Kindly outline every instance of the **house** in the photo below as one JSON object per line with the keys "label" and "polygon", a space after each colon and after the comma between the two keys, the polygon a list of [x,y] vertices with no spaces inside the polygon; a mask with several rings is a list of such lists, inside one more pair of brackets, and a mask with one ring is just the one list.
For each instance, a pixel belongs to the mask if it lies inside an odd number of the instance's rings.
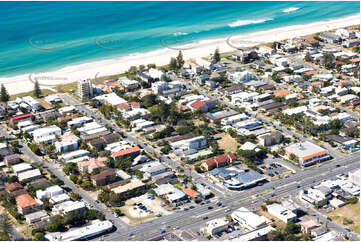
{"label": "house", "polygon": [[77,127],[79,127],[87,123],[89,123],[93,121],[93,119],[89,117],[85,116],[81,117],[79,117],[72,120],[67,123],[68,128]]}
{"label": "house", "polygon": [[137,146],[136,146],[134,147],[133,147],[122,150],[115,152],[112,153],[113,160],[114,159],[115,159],[119,157],[125,157],[129,156],[134,158],[140,154],[141,149]]}
{"label": "house", "polygon": [[95,187],[96,186],[103,186],[116,180],[116,173],[114,170],[110,169],[106,169],[97,174],[90,177]]}
{"label": "house", "polygon": [[200,197],[200,193],[190,188],[187,188],[183,189],[183,191],[188,197],[193,198]]}
{"label": "house", "polygon": [[286,154],[289,158],[292,153],[297,158],[301,166],[308,166],[313,164],[317,162],[320,162],[331,159],[328,150],[327,150],[307,141],[306,142],[302,142],[294,144],[291,145],[285,148],[285,150]]}
{"label": "house", "polygon": [[213,113],[207,113],[206,112],[205,117],[209,122],[214,123],[216,124],[221,122],[222,119],[238,114],[239,114],[238,112],[233,110],[228,111],[224,110],[226,111],[220,111]]}
{"label": "house", "polygon": [[16,182],[17,183],[10,183],[10,184],[6,186],[6,190],[10,196],[16,197],[20,195],[27,194],[27,192],[21,184]]}
{"label": "house", "polygon": [[136,75],[136,77],[140,78],[143,82],[150,83],[154,81],[154,80],[151,76],[146,73],[142,72],[138,72]]}
{"label": "house", "polygon": [[258,53],[254,50],[251,50],[247,48],[242,48],[244,49],[240,50],[239,51],[232,54],[232,58],[235,59],[235,60],[245,64],[253,61],[259,59]]}
{"label": "house", "polygon": [[284,97],[289,94],[291,93],[287,90],[285,89],[283,89],[279,91],[275,93],[274,92],[274,96],[279,97]]}
{"label": "house", "polygon": [[62,153],[64,152],[77,150],[80,143],[80,138],[70,132],[66,132],[61,136],[60,141],[56,141],[55,143],[55,147],[56,151]]}
{"label": "house", "polygon": [[124,88],[128,90],[133,90],[138,88],[139,86],[139,85],[138,81],[134,80],[130,80],[126,77],[122,77],[118,79],[119,84]]}
{"label": "house", "polygon": [[225,118],[221,120],[221,124],[224,125],[231,125],[241,121],[243,121],[247,119],[248,119],[248,115],[245,114],[245,113],[241,113],[239,114]]}
{"label": "house", "polygon": [[297,215],[295,214],[287,208],[279,204],[275,203],[268,205],[267,206],[267,211],[273,216],[279,219],[285,223],[287,223],[290,221],[291,221],[295,222],[297,218]]}
{"label": "house", "polygon": [[236,158],[235,154],[231,153],[226,154],[222,155],[221,155],[211,158],[207,160],[203,161],[202,166],[203,166],[205,170],[210,171],[215,168],[223,167],[234,162],[236,159]]}
{"label": "house", "polygon": [[11,117],[9,123],[13,126],[18,125],[16,124],[22,121],[29,120],[33,121],[35,118],[35,117],[32,113],[28,113],[26,114],[18,115]]}
{"label": "house", "polygon": [[72,201],[68,200],[70,201],[66,201],[59,204],[54,205],[52,209],[52,214],[57,215],[57,214],[64,215],[70,212],[78,211],[82,211],[86,210],[86,206],[85,206],[84,202],[74,201],[76,202]]}
{"label": "house", "polygon": [[257,137],[261,146],[270,146],[281,143],[283,139],[283,134],[277,131],[269,134],[263,135]]}
{"label": "house", "polygon": [[58,158],[63,160],[68,163],[69,162],[71,162],[71,160],[82,157],[88,157],[89,154],[90,156],[90,152],[86,150],[78,150],[70,152],[69,152],[62,155],[58,157]]}
{"label": "house", "polygon": [[79,171],[83,173],[92,173],[93,171],[102,169],[106,168],[106,165],[103,163],[108,159],[105,157],[101,157],[97,158],[91,158],[90,160],[77,163]]}
{"label": "house", "polygon": [[320,226],[320,224],[312,220],[307,220],[309,221],[305,221],[300,223],[301,227],[301,231],[304,233],[310,234],[312,230]]}
{"label": "house", "polygon": [[95,97],[95,99],[101,102],[104,102],[108,104],[113,106],[117,106],[121,104],[127,103],[127,101],[122,98],[119,97],[116,93],[112,92],[112,93],[100,95],[100,96]]}
{"label": "house", "polygon": [[264,227],[270,222],[268,219],[263,216],[258,215],[250,211],[246,208],[245,207],[241,207],[235,211],[231,214],[232,219],[236,222],[243,228],[247,229],[251,231]]}
{"label": "house", "polygon": [[33,169],[33,167],[28,163],[19,163],[21,164],[17,164],[12,166],[12,171],[13,169],[14,174],[18,176],[19,174],[19,173],[27,171]]}
{"label": "house", "polygon": [[319,41],[315,40],[313,36],[305,36],[301,38],[302,44],[306,46],[314,47],[318,47],[319,45]]}
{"label": "house", "polygon": [[10,154],[12,155],[8,155],[4,157],[4,162],[6,166],[11,166],[17,164],[21,162],[20,155],[18,154]]}
{"label": "house", "polygon": [[33,180],[37,180],[36,179],[41,177],[42,175],[39,169],[32,169],[34,170],[30,170],[20,173],[19,175],[18,173],[18,178],[20,182],[28,182]]}
{"label": "house", "polygon": [[158,81],[162,79],[163,75],[164,76],[166,75],[160,70],[158,70],[154,68],[150,68],[148,72],[148,74],[154,81]]}
{"label": "house", "polygon": [[215,235],[221,233],[227,229],[229,224],[229,221],[223,218],[218,218],[210,221],[206,222],[204,229],[205,234],[208,235]]}
{"label": "house", "polygon": [[227,96],[241,92],[245,89],[244,88],[242,84],[235,83],[234,82],[231,86],[222,88],[218,90],[219,93],[225,95],[223,96]]}
{"label": "house", "polygon": [[254,74],[254,73],[248,71],[244,71],[242,72],[228,72],[227,75],[228,79],[235,83],[245,83],[250,81],[257,78],[256,77]]}
{"label": "house", "polygon": [[323,40],[329,43],[334,44],[338,43],[342,40],[341,39],[338,35],[328,32],[324,32],[320,34],[319,37]]}
{"label": "house", "polygon": [[32,224],[43,220],[47,220],[50,217],[45,210],[41,210],[39,211],[25,215],[25,218],[28,224]]}
{"label": "house", "polygon": [[340,148],[344,150],[350,151],[356,148],[358,144],[358,142],[350,137],[346,137],[338,135],[326,135],[324,139],[328,142],[332,141],[335,144]]}
{"label": "house", "polygon": [[41,205],[36,202],[29,194],[26,194],[18,196],[14,199],[16,199],[16,203],[18,211],[22,214],[25,215],[35,212],[39,211],[41,207]]}

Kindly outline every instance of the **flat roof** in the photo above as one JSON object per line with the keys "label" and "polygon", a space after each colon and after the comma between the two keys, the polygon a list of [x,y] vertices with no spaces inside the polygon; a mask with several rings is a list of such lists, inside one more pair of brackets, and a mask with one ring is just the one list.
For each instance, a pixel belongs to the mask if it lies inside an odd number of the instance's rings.
{"label": "flat roof", "polygon": [[298,157],[301,158],[306,159],[310,158],[314,156],[323,154],[328,153],[328,150],[327,150],[307,141],[306,142],[302,142],[294,144],[291,145],[285,148],[286,152],[292,153]]}

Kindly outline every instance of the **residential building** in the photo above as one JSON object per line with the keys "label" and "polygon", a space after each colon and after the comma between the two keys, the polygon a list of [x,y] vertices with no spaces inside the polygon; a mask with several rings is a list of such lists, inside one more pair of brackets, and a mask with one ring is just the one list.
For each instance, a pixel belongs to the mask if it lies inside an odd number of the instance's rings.
{"label": "residential building", "polygon": [[33,98],[34,97],[28,96],[26,96],[22,98],[23,102],[24,102],[29,105],[32,111],[34,112],[39,111],[41,107],[40,103]]}
{"label": "residential building", "polygon": [[205,117],[209,122],[217,124],[220,123],[222,119],[238,114],[240,114],[236,111],[232,110],[229,111],[225,110],[224,111],[220,111],[212,113],[206,113]]}
{"label": "residential building", "polygon": [[210,235],[215,235],[220,233],[224,231],[228,228],[229,223],[230,222],[223,218],[218,218],[207,222],[204,228],[205,234]]}
{"label": "residential building", "polygon": [[57,214],[64,215],[70,212],[75,211],[82,211],[86,210],[86,206],[85,206],[84,202],[75,201],[68,200],[70,201],[66,201],[59,204],[54,205],[52,209],[52,214],[57,215]]}
{"label": "residential building", "polygon": [[348,177],[349,181],[353,183],[355,185],[359,187],[360,187],[360,169],[357,170],[352,172],[349,172]]}
{"label": "residential building", "polygon": [[42,142],[48,137],[54,137],[54,141],[56,137],[56,136],[60,137],[62,133],[60,128],[58,126],[54,125],[50,126],[49,126],[42,128],[41,128],[34,130],[32,134],[35,142],[37,143],[41,143]]}
{"label": "residential building", "polygon": [[63,159],[66,162],[68,162],[73,159],[82,157],[86,157],[91,154],[90,153],[90,152],[86,150],[78,150],[70,152],[64,154],[60,156],[59,155],[59,159]]}
{"label": "residential building", "polygon": [[18,173],[18,178],[20,182],[28,182],[33,180],[37,180],[36,179],[41,177],[42,175],[39,169],[32,169],[34,170],[30,170],[20,173],[19,175]]}
{"label": "residential building", "polygon": [[127,103],[127,101],[117,95],[116,93],[112,92],[112,93],[100,95],[100,96],[95,97],[95,99],[101,102],[104,102],[110,105],[114,106],[118,106],[118,105]]}
{"label": "residential building", "polygon": [[221,124],[224,125],[231,125],[241,121],[243,121],[249,118],[245,113],[241,113],[239,114],[225,118],[221,120]]}
{"label": "residential building", "polygon": [[103,186],[116,180],[116,173],[114,170],[110,169],[106,169],[95,175],[91,176],[91,179],[95,187],[96,186]]}
{"label": "residential building", "polygon": [[35,118],[35,117],[32,113],[28,113],[26,114],[17,115],[12,117],[11,116],[9,123],[14,126],[18,124],[19,122],[29,120],[33,121]]}
{"label": "residential building", "polygon": [[82,173],[92,173],[93,171],[102,169],[106,168],[106,165],[103,163],[108,159],[105,157],[100,157],[98,158],[91,158],[90,160],[84,161],[77,163],[79,171]]}
{"label": "residential building", "polygon": [[28,163],[19,163],[21,164],[17,164],[12,166],[12,171],[13,169],[14,174],[18,176],[19,174],[19,173],[27,171],[33,169],[33,167]]}
{"label": "residential building", "polygon": [[129,156],[134,158],[140,154],[141,149],[137,146],[136,146],[134,147],[133,147],[122,150],[115,152],[112,153],[113,160],[114,159],[115,159],[119,157],[125,157]]}
{"label": "residential building", "polygon": [[202,166],[203,166],[205,170],[210,171],[214,169],[215,168],[223,167],[234,162],[236,159],[236,158],[235,154],[231,153],[227,153],[229,154],[220,155],[203,161]]}
{"label": "residential building", "polygon": [[321,162],[327,160],[331,158],[329,154],[328,150],[327,150],[307,141],[303,142],[299,143],[293,144],[285,148],[286,155],[289,157],[292,153],[298,160],[300,165],[303,166],[308,166],[313,164],[317,162]]}
{"label": "residential building", "polygon": [[338,35],[328,32],[324,32],[320,34],[319,37],[323,40],[329,43],[336,44],[334,43],[338,43],[342,40],[341,39]]}
{"label": "residential building", "polygon": [[25,215],[25,218],[28,224],[30,224],[38,222],[43,220],[47,220],[50,217],[45,210],[41,210],[39,211]]}
{"label": "residential building", "polygon": [[326,196],[323,192],[318,189],[310,188],[298,192],[301,199],[313,205],[321,207],[325,205],[328,201],[330,197]]}
{"label": "residential building", "polygon": [[272,204],[268,205],[267,206],[267,211],[273,216],[279,219],[285,223],[287,223],[290,221],[291,221],[295,222],[297,218],[297,215],[287,208],[279,204],[275,203]]}
{"label": "residential building", "polygon": [[170,144],[173,149],[178,149],[185,150],[194,149],[198,150],[206,147],[207,145],[207,141],[205,137],[203,136],[199,136],[197,137],[196,137],[184,140],[177,141]]}
{"label": "residential building", "polygon": [[19,212],[20,213],[24,215],[30,214],[31,213],[36,212],[40,210],[41,205],[36,202],[29,194],[25,194],[16,197],[16,202],[17,208]]}
{"label": "residential building", "polygon": [[266,218],[264,216],[260,216],[250,211],[246,208],[242,207],[232,213],[231,216],[233,220],[233,221],[237,222],[240,226],[250,231],[251,231],[267,226],[267,225],[270,221]]}
{"label": "residential building", "polygon": [[84,116],[82,117],[80,117],[73,119],[67,123],[67,125],[69,128],[74,127],[79,127],[87,123],[89,123],[93,121],[94,120],[90,117]]}
{"label": "residential building", "polygon": [[270,134],[262,135],[257,137],[261,146],[270,146],[281,143],[283,139],[283,134],[277,131],[275,132],[271,132]]}
{"label": "residential building", "polygon": [[8,155],[4,157],[4,162],[6,166],[11,166],[17,164],[21,162],[20,155],[18,154],[10,154],[12,155]]}
{"label": "residential building", "polygon": [[305,221],[300,223],[301,227],[301,231],[304,233],[310,234],[312,230],[319,227],[320,225],[320,224],[312,220],[307,220],[309,221]]}
{"label": "residential building", "polygon": [[84,101],[88,99],[93,97],[94,93],[93,92],[93,88],[92,83],[90,79],[85,79],[87,80],[79,80],[78,83],[78,90],[80,98]]}
{"label": "residential building", "polygon": [[65,192],[60,186],[56,185],[49,187],[44,190],[37,190],[36,193],[36,197],[41,200],[41,199],[46,198],[50,198],[57,195],[63,194]]}
{"label": "residential building", "polygon": [[67,132],[63,134],[60,141],[56,141],[55,144],[56,151],[62,153],[64,152],[77,150],[80,143],[80,138],[70,132]]}
{"label": "residential building", "polygon": [[145,192],[146,184],[144,183],[140,180],[136,178],[132,178],[134,179],[129,179],[129,182],[123,185],[114,188],[111,190],[118,194],[124,194],[129,191],[133,191],[136,190],[140,192],[141,193]]}

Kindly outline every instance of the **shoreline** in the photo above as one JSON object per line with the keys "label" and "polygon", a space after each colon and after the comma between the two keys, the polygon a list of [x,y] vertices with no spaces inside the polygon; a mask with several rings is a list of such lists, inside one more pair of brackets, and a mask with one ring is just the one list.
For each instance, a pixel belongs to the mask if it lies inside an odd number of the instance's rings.
{"label": "shoreline", "polygon": [[[128,70],[130,66],[135,66],[153,64],[160,66],[168,64],[171,57],[175,57],[178,53],[175,47],[170,48],[164,47],[164,48],[155,50],[140,54],[131,54],[126,56],[68,66],[52,72],[32,73],[10,77],[0,78],[0,84],[4,84],[10,95],[33,91],[33,84],[29,79],[30,75],[34,74],[42,78],[39,82],[40,86],[46,89],[50,87],[40,85],[45,82],[47,86],[53,86],[71,83],[82,79],[114,75],[123,73]],[[244,44],[241,46],[251,46],[259,44],[293,38],[348,26],[361,24],[359,21],[361,14],[325,21],[321,21],[303,25],[295,25],[267,30],[246,34],[232,35],[232,41],[241,41],[250,42],[251,44]],[[209,56],[217,47],[221,53],[228,52],[237,50],[227,44],[227,40],[230,36],[223,38],[211,39],[198,41],[194,47],[182,49],[182,46],[177,47],[182,50],[182,52],[185,60]],[[48,79],[43,77],[50,77]]]}

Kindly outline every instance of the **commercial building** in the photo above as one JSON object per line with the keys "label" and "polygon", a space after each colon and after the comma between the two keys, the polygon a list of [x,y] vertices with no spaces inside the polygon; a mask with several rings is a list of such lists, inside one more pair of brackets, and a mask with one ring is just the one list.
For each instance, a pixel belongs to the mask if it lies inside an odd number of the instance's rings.
{"label": "commercial building", "polygon": [[218,168],[223,167],[229,164],[230,164],[236,160],[236,158],[235,154],[231,153],[227,153],[229,154],[220,155],[203,161],[202,166],[208,171],[210,171],[214,169],[214,168]]}
{"label": "commercial building", "polygon": [[277,131],[269,134],[263,135],[257,137],[261,146],[271,146],[277,144],[279,144],[283,139],[283,134]]}
{"label": "commercial building", "polygon": [[264,227],[270,222],[268,219],[263,216],[260,216],[250,211],[246,208],[242,207],[232,213],[231,216],[233,220],[233,221],[237,222],[240,226],[251,231]]}
{"label": "commercial building", "polygon": [[267,206],[267,211],[273,216],[279,219],[285,223],[291,221],[295,222],[297,218],[297,215],[287,208],[279,204],[275,203],[274,203]]}
{"label": "commercial building", "polygon": [[323,206],[327,203],[330,198],[331,197],[326,196],[324,193],[317,189],[312,188],[308,188],[299,192],[299,194],[300,198],[309,203],[313,205],[319,206]]}
{"label": "commercial building", "polygon": [[94,93],[93,92],[93,88],[92,83],[90,79],[85,79],[87,80],[79,80],[78,83],[78,89],[79,95],[82,101],[84,101],[88,99],[93,97]]}
{"label": "commercial building", "polygon": [[101,234],[112,230],[113,226],[112,222],[111,222],[107,220],[102,221],[98,220],[94,220],[91,225],[90,225],[83,227],[72,229],[66,232],[49,233],[45,235],[45,238],[50,241],[74,241],[85,240],[90,238]]}
{"label": "commercial building", "polygon": [[292,154],[298,159],[300,165],[303,166],[307,166],[317,163],[315,162],[320,162],[331,159],[328,150],[327,150],[316,145],[310,142],[306,141],[307,142],[302,142],[294,144],[291,145],[285,148],[286,155],[289,156]]}
{"label": "commercial building", "polygon": [[162,184],[155,188],[154,190],[158,196],[164,197],[166,199],[171,203],[177,204],[180,201],[187,199],[187,195],[185,193],[171,185],[172,184]]}
{"label": "commercial building", "polygon": [[207,222],[205,225],[204,230],[207,235],[215,235],[220,233],[226,230],[228,227],[229,222],[226,219],[222,218],[218,218]]}

